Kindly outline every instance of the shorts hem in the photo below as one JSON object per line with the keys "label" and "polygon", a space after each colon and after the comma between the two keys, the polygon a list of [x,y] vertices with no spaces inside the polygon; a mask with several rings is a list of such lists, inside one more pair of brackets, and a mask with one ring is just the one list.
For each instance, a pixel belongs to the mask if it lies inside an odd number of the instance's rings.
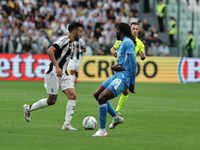
{"label": "shorts hem", "polygon": [[109,86],[108,89],[110,89],[114,95],[114,97],[117,97],[117,93],[116,92],[113,88],[114,87]]}

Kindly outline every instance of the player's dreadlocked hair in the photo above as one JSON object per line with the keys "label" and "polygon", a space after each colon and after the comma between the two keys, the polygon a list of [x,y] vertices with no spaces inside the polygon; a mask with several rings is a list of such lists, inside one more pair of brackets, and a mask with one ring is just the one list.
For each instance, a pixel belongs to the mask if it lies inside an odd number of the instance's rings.
{"label": "player's dreadlocked hair", "polygon": [[136,41],[134,36],[132,35],[130,26],[126,23],[123,23],[123,22],[119,24],[117,28],[125,35],[123,36],[126,36],[132,40],[134,43],[136,47]]}

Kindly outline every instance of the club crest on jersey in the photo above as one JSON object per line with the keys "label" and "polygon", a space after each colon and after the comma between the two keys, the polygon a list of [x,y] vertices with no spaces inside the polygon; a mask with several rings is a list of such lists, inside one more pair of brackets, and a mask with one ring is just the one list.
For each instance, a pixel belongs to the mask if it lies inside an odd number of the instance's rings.
{"label": "club crest on jersey", "polygon": [[200,59],[198,58],[192,58],[182,57],[179,62],[178,71],[178,76],[180,80],[180,82],[184,83],[189,82],[200,82]]}

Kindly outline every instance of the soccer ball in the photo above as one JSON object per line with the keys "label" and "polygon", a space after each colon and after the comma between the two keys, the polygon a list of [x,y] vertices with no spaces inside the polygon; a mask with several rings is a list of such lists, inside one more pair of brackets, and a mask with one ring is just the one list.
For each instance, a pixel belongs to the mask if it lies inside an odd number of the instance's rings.
{"label": "soccer ball", "polygon": [[96,125],[97,127],[97,122],[95,118],[91,116],[88,116],[84,118],[83,122],[83,126],[86,130],[90,130],[95,129]]}

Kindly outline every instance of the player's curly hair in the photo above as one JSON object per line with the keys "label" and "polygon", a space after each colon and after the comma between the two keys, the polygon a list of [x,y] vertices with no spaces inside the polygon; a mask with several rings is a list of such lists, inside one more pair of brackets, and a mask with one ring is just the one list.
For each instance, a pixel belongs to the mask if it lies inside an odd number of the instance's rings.
{"label": "player's curly hair", "polygon": [[125,35],[123,36],[126,36],[132,40],[134,43],[136,47],[136,41],[134,36],[132,35],[130,26],[126,23],[123,23],[123,22],[119,24],[117,28]]}

